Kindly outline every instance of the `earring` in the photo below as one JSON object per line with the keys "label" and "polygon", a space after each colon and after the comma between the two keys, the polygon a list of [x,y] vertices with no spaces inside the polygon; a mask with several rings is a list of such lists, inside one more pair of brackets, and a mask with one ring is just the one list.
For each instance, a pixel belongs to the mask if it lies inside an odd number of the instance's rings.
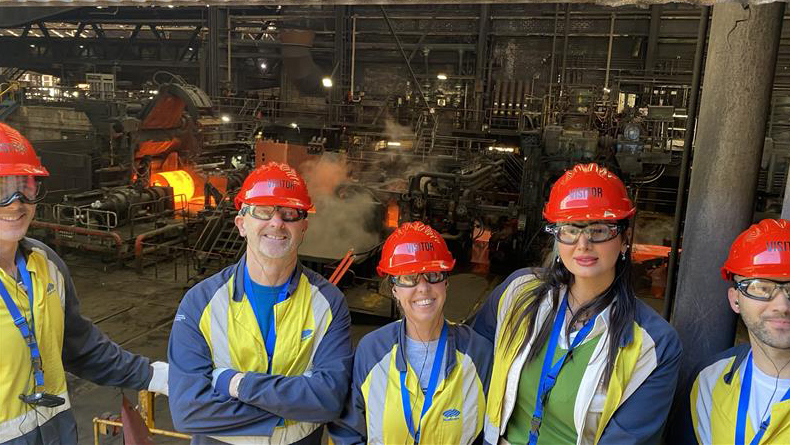
{"label": "earring", "polygon": [[623,261],[627,260],[626,259],[626,252],[622,252],[621,256]]}
{"label": "earring", "polygon": [[559,256],[558,255],[555,259],[555,262],[558,264],[562,263],[561,262],[561,260]]}

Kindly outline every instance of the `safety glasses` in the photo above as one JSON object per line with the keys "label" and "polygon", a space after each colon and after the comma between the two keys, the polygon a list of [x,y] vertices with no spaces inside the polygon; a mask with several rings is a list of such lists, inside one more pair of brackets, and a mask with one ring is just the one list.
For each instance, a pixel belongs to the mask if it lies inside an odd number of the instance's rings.
{"label": "safety glasses", "polygon": [[0,176],[0,207],[7,206],[17,200],[26,204],[34,204],[41,201],[45,195],[41,181],[35,176]]}
{"label": "safety glasses", "polygon": [[406,287],[408,288],[417,286],[419,284],[421,275],[430,284],[436,284],[445,281],[449,275],[447,272],[424,272],[426,273],[421,273],[402,275],[396,275],[391,278],[393,284],[400,287]]}
{"label": "safety glasses", "polygon": [[790,282],[776,282],[768,279],[760,278],[745,279],[735,283],[736,288],[745,296],[758,301],[768,302],[774,299],[779,289],[783,290],[787,298],[790,299]]}
{"label": "safety glasses", "polygon": [[580,224],[568,223],[570,224],[559,224],[546,226],[545,231],[554,235],[555,239],[561,243],[571,245],[577,243],[581,235],[585,234],[588,240],[593,243],[600,243],[608,241],[614,238],[622,232],[623,228],[620,224],[604,223]]}
{"label": "safety glasses", "polygon": [[269,205],[250,205],[245,207],[241,210],[240,214],[244,215],[248,213],[253,217],[260,220],[267,221],[271,220],[275,213],[277,211],[284,222],[295,222],[307,218],[307,211],[294,208]]}

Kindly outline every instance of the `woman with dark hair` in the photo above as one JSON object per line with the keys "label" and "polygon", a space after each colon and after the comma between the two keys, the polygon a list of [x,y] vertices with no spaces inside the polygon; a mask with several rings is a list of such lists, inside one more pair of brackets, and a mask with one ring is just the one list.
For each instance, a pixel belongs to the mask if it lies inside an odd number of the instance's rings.
{"label": "woman with dark hair", "polygon": [[546,270],[521,269],[517,271],[493,291],[489,299],[474,320],[473,328],[495,344],[494,359],[484,430],[485,442],[491,444],[580,444],[595,443],[618,444],[658,443],[669,411],[676,386],[681,348],[676,332],[654,311],[636,298],[632,282],[629,248],[630,221],[636,210],[622,182],[606,169],[593,164],[579,165],[568,171],[555,183],[543,213],[550,224],[545,229],[555,237],[555,259]]}
{"label": "woman with dark hair", "polygon": [[340,419],[329,425],[329,433],[337,445],[366,444],[474,444],[482,442],[485,408],[485,395],[491,368],[492,344],[468,327],[446,321],[443,310],[447,294],[449,274],[455,262],[440,234],[420,221],[402,224],[385,242],[377,271],[382,275],[387,275],[392,285],[392,294],[404,318],[373,331],[361,339],[355,354],[350,397]]}

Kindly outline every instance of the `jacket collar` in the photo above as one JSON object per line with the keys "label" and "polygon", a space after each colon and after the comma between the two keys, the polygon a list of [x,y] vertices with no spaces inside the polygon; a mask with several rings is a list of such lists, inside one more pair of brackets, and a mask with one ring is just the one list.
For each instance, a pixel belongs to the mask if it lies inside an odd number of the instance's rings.
{"label": "jacket collar", "polygon": [[[242,301],[244,293],[244,272],[246,265],[246,254],[245,252],[234,267],[232,279],[233,281],[233,300],[238,302]],[[303,265],[297,260],[295,268],[287,283],[286,299],[290,297],[296,290],[299,284],[303,269]]]}
{"label": "jacket collar", "polygon": [[745,344],[738,348],[734,359],[732,365],[729,370],[724,376],[723,379],[727,384],[731,384],[734,376],[736,372],[739,368],[741,364],[746,358],[751,350],[750,344]]}
{"label": "jacket collar", "polygon": [[[595,324],[588,337],[589,340],[602,333],[608,333],[611,323],[610,319],[612,311],[614,300],[605,309],[598,314],[597,313]],[[620,347],[626,347],[633,341],[634,331],[633,323],[631,323],[626,326],[620,341]],[[559,290],[559,299],[560,303],[566,294],[567,286],[561,286]],[[556,289],[551,289],[546,300],[550,306],[552,293],[556,291]],[[554,320],[546,320],[543,322],[551,322]],[[620,297],[617,295],[615,300]]]}
{"label": "jacket collar", "polygon": [[[396,367],[398,371],[408,371],[407,360],[405,353],[406,347],[406,339],[405,318],[403,318],[397,322],[398,324],[398,347],[396,355]],[[456,331],[453,324],[446,320],[444,320],[448,325],[447,343],[445,351],[450,351],[446,358],[445,376],[449,376],[456,364],[456,354],[453,352],[457,349],[456,344]]]}

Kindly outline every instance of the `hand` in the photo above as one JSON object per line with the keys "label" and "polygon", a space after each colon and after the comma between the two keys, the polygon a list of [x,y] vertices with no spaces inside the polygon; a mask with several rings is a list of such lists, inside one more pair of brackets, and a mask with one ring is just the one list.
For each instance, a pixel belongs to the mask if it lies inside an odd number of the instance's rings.
{"label": "hand", "polygon": [[231,379],[229,386],[229,393],[231,397],[238,399],[238,394],[239,386],[245,374],[243,373],[236,373]]}
{"label": "hand", "polygon": [[169,392],[168,375],[169,364],[165,362],[161,362],[157,361],[152,363],[150,365],[153,370],[153,374],[148,387],[147,390],[167,396]]}

